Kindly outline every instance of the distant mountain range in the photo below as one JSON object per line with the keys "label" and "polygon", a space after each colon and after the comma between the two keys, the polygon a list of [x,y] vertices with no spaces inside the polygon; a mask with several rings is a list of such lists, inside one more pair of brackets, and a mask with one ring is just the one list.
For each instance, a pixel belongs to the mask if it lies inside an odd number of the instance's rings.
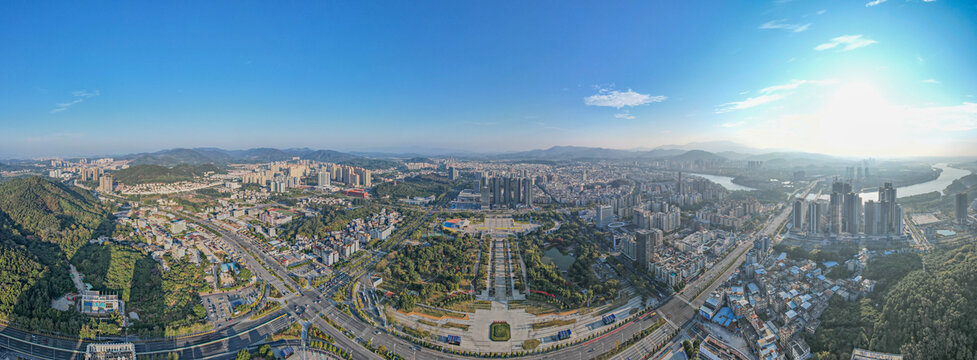
{"label": "distant mountain range", "polygon": [[666,159],[681,161],[708,160],[723,160],[723,157],[709,152],[700,150],[657,149],[651,150],[628,150],[570,146],[555,146],[548,149],[534,150],[488,156],[493,159],[510,160],[540,160],[555,161],[578,160],[598,160],[602,159],[609,160]]}
{"label": "distant mountain range", "polygon": [[[429,157],[436,158],[450,157],[489,160],[539,161],[600,160],[638,160],[665,159],[679,161],[709,161],[716,160],[747,161],[752,160],[770,162],[770,164],[800,162],[804,163],[850,161],[845,159],[822,154],[782,151],[759,152],[734,143],[712,142],[662,147],[651,149],[614,149],[594,147],[566,146],[555,146],[549,148],[507,153],[485,154],[455,154]],[[371,168],[387,168],[395,166],[409,158],[424,158],[415,153],[374,153],[364,152],[350,153],[331,150],[318,150],[306,148],[277,149],[273,148],[258,148],[243,150],[229,150],[207,147],[203,148],[180,148],[163,150],[155,152],[124,155],[119,158],[131,160],[133,165],[140,164],[170,166],[181,164],[196,165],[212,164],[221,165],[236,163],[258,163],[289,160],[295,158]],[[700,146],[716,149],[721,148],[746,150],[751,152],[742,152],[728,150],[717,152],[694,148]]]}
{"label": "distant mountain range", "polygon": [[330,150],[316,150],[305,148],[292,148],[283,150],[271,148],[258,148],[243,150],[228,150],[216,148],[177,148],[148,153],[139,153],[122,156],[121,159],[128,159],[135,165],[153,165],[172,166],[180,164],[197,165],[211,164],[220,165],[234,163],[258,163],[289,160],[295,158],[325,162],[344,164],[369,168],[383,168],[397,166],[398,162],[382,159],[376,159]]}

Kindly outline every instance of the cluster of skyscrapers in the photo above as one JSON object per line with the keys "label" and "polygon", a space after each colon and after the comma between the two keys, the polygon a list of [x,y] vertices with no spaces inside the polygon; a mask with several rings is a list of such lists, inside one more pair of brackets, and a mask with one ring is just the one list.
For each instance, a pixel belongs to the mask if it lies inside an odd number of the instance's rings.
{"label": "cluster of skyscrapers", "polygon": [[331,179],[337,181],[341,182],[349,186],[353,186],[372,187],[372,171],[362,168],[336,164],[338,165],[332,165],[329,170],[331,175]]}
{"label": "cluster of skyscrapers", "polygon": [[869,168],[867,164],[863,165],[865,166],[861,166],[847,167],[845,174],[846,179],[851,180],[857,180],[866,179],[870,177],[870,173]]}
{"label": "cluster of skyscrapers", "polygon": [[97,190],[103,193],[110,193],[114,191],[115,184],[112,176],[103,175],[98,179],[99,183]]}
{"label": "cluster of skyscrapers", "polygon": [[885,183],[878,191],[878,201],[870,200],[864,203],[858,193],[853,191],[850,183],[833,182],[826,211],[823,211],[825,204],[817,201],[811,201],[807,204],[805,213],[804,199],[795,199],[792,210],[792,231],[813,234],[825,233],[834,234],[857,234],[862,233],[873,236],[894,235],[902,235],[903,225],[903,209],[896,201],[897,197],[896,190],[891,183]]}
{"label": "cluster of skyscrapers", "polygon": [[481,205],[482,209],[494,208],[498,209],[503,208],[515,208],[520,205],[532,207],[534,199],[534,181],[530,178],[504,177],[500,176],[488,177],[483,176],[478,179],[481,198]]}

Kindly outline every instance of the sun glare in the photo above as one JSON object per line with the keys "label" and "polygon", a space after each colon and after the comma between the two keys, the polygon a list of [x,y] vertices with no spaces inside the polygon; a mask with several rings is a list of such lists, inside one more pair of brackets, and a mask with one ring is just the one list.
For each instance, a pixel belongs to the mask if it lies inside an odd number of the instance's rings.
{"label": "sun glare", "polygon": [[834,148],[851,155],[872,155],[862,153],[869,151],[875,152],[880,150],[887,151],[899,145],[904,137],[903,127],[898,125],[901,121],[901,116],[893,105],[888,102],[876,86],[868,82],[857,81],[840,84],[827,101],[816,119],[821,141]]}

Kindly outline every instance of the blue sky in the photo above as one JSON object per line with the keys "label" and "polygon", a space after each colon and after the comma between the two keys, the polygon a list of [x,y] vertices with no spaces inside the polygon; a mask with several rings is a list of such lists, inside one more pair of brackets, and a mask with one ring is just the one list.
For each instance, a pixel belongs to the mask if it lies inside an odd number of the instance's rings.
{"label": "blue sky", "polygon": [[411,1],[337,2],[3,2],[0,12],[0,157],[108,154],[197,146],[244,148],[264,146],[393,151],[447,149],[496,152],[568,145],[637,148],[701,141],[728,140],[759,148],[785,148],[853,156],[977,154],[977,4],[965,1],[794,1],[692,2],[543,2],[415,2]]}

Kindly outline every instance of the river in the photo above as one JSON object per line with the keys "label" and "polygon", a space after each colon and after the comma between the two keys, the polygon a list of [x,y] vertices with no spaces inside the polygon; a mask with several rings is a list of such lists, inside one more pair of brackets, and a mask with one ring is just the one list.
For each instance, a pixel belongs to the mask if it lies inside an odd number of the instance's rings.
{"label": "river", "polygon": [[736,184],[732,182],[733,178],[732,177],[717,175],[700,174],[696,173],[685,173],[687,174],[705,178],[711,181],[720,185],[726,189],[732,191],[747,191],[756,190],[756,189],[749,187]]}
{"label": "river", "polygon": [[[897,197],[901,198],[928,193],[936,191],[941,192],[955,180],[970,174],[970,171],[951,167],[944,163],[932,165],[933,167],[942,170],[938,178],[930,181],[902,187],[896,188]],[[864,192],[859,194],[863,201],[873,200],[878,201],[878,191]]]}

